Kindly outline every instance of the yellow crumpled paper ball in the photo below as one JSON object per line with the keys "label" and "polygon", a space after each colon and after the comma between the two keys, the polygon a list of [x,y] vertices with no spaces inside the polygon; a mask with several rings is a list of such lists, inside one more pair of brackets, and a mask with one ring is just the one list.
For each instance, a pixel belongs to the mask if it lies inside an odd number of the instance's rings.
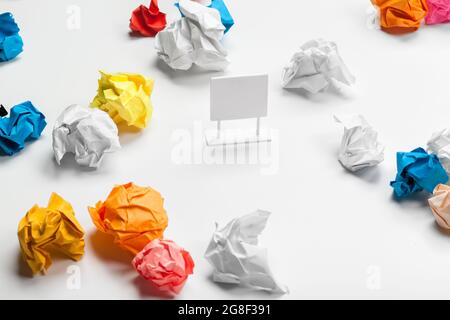
{"label": "yellow crumpled paper ball", "polygon": [[162,239],[164,231],[168,224],[168,217],[166,211],[163,206],[164,200],[159,192],[149,187],[142,187],[132,183],[115,186],[104,202],[100,201],[93,207],[88,208],[91,218],[99,231],[112,235],[114,238],[114,242],[124,249],[136,254],[142,250],[148,243],[155,239]]}
{"label": "yellow crumpled paper ball", "polygon": [[154,84],[154,80],[138,74],[120,73],[114,74],[110,74],[100,71],[101,77],[98,81],[98,88],[97,95],[92,102],[90,106],[98,108],[108,113],[113,120],[117,124],[124,122],[129,126],[133,126],[141,129],[147,127],[147,122],[151,119],[153,108],[150,99]]}
{"label": "yellow crumpled paper ball", "polygon": [[31,208],[19,223],[18,234],[21,250],[24,259],[34,274],[41,272],[45,273],[51,265],[52,262],[49,250],[56,249],[68,257],[76,261],[80,260],[84,253],[84,232],[81,226],[76,219],[72,206],[56,193],[52,193],[47,207],[43,208],[36,205]]}

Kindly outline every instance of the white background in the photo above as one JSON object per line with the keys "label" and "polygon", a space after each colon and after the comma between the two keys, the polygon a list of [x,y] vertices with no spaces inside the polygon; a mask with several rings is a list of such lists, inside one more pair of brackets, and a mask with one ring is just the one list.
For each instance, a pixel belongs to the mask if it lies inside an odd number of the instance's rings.
{"label": "white background", "polygon": [[[212,269],[202,257],[217,221],[223,224],[235,217],[260,208],[274,212],[260,241],[269,251],[270,264],[279,281],[289,285],[290,293],[281,299],[328,298],[450,298],[450,236],[437,227],[423,194],[401,202],[394,201],[389,182],[396,174],[395,153],[423,146],[434,131],[449,126],[450,25],[424,26],[415,34],[398,37],[368,28],[366,12],[370,1],[358,0],[273,1],[265,0],[226,1],[236,23],[223,40],[232,63],[224,74],[199,71],[173,72],[157,60],[153,39],[129,37],[128,23],[131,12],[142,1],[106,0],[0,0],[0,12],[11,11],[19,24],[25,45],[23,54],[13,62],[0,64],[0,102],[9,107],[29,99],[46,115],[49,124],[42,137],[15,156],[0,158],[0,298],[150,299],[155,297],[145,282],[140,279],[130,265],[131,257],[111,243],[111,238],[96,233],[86,207],[106,198],[113,185],[130,181],[151,186],[163,194],[170,221],[165,235],[190,251],[196,263],[195,272],[178,298],[187,299],[208,298],[221,299],[274,298],[268,294],[214,284],[210,278]],[[178,164],[172,160],[173,134],[180,130],[193,130],[195,121],[209,125],[209,77],[234,74],[269,73],[269,116],[262,124],[279,132],[277,173],[263,174],[263,165]],[[88,105],[96,93],[99,68],[108,72],[138,72],[156,79],[153,96],[154,114],[149,127],[139,133],[127,131],[121,134],[122,150],[107,157],[100,171],[80,170],[69,157],[60,168],[54,161],[51,146],[51,128],[60,111],[72,103]],[[74,263],[69,260],[55,260],[47,275],[31,277],[21,259],[16,233],[19,220],[35,203],[45,206],[52,191],[58,192],[74,206],[78,218],[86,232],[86,255],[77,265],[81,268],[81,289],[68,290],[66,268]],[[343,59],[358,80],[353,88],[310,96],[281,89],[281,70],[301,44],[317,36],[336,41]],[[378,132],[386,148],[386,160],[377,168],[355,176],[346,172],[336,160],[343,129],[333,122],[332,114],[362,113]],[[68,30],[66,9],[73,3],[81,8],[81,30]],[[171,18],[177,15],[170,1],[160,0],[162,8],[171,8]]]}

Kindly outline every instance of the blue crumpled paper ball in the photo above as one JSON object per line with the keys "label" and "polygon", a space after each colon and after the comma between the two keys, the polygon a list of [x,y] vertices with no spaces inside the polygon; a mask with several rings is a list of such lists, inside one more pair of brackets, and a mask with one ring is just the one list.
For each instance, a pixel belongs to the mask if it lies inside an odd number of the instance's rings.
{"label": "blue crumpled paper ball", "polygon": [[10,114],[9,118],[5,116],[7,112],[2,108],[0,123],[0,155],[8,155],[10,156],[18,152],[24,148],[26,141],[35,140],[39,138],[46,125],[45,116],[40,111],[36,109],[30,101],[26,101],[11,108]]}
{"label": "blue crumpled paper ball", "polygon": [[[225,28],[224,34],[225,32],[226,34],[229,30],[234,24],[234,20],[231,15],[223,0],[211,0],[211,4],[207,7],[215,9],[219,11],[221,17],[221,21]],[[176,5],[179,9],[179,3],[175,3],[175,7]],[[180,11],[181,15],[184,16],[182,12]]]}
{"label": "blue crumpled paper ball", "polygon": [[395,181],[391,181],[390,185],[394,188],[395,195],[400,198],[404,197],[414,192],[425,190],[431,193],[438,184],[447,182],[449,178],[436,155],[427,153],[423,148],[418,148],[410,152],[397,152],[397,168],[398,172]]}
{"label": "blue crumpled paper ball", "polygon": [[0,62],[9,60],[13,59],[20,54],[23,50],[23,43],[22,39],[18,33],[20,30],[14,19],[13,15],[10,12],[0,14]]}

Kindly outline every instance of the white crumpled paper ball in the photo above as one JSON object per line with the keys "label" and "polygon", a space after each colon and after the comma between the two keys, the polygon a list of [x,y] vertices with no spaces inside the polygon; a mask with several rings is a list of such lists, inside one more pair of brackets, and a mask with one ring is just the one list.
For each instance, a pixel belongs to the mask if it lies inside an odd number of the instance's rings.
{"label": "white crumpled paper ball", "polygon": [[308,42],[301,46],[299,51],[294,54],[289,63],[283,70],[282,79],[282,86],[285,88],[300,88],[315,94],[329,87],[334,80],[349,85],[354,83],[355,79],[344,63],[338,52],[337,46],[334,42],[330,42],[322,39],[316,39]]}
{"label": "white crumpled paper ball", "polygon": [[108,114],[96,108],[86,108],[75,104],[66,108],[60,115],[56,121],[53,130],[53,148],[56,161],[59,164],[66,153],[73,153],[76,161],[79,165],[96,168],[100,165],[105,153],[113,152],[121,148],[118,135],[118,128]]}
{"label": "white crumpled paper ball", "polygon": [[335,120],[344,126],[344,134],[342,138],[338,159],[344,167],[353,172],[369,167],[376,166],[384,160],[384,146],[378,142],[378,133],[370,126],[362,115],[354,114],[350,115],[342,116],[334,116]]}

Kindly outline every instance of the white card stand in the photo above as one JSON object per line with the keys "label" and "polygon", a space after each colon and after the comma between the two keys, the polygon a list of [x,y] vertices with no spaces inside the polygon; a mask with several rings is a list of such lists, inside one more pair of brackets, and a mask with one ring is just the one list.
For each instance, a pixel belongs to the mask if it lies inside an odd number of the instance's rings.
{"label": "white card stand", "polygon": [[[207,146],[214,146],[234,144],[253,143],[271,142],[269,131],[261,128],[260,119],[267,116],[268,96],[268,75],[251,75],[249,76],[225,77],[217,77],[211,79],[210,105],[210,117],[211,121],[217,121],[217,128],[213,130],[209,130],[205,132],[206,142]],[[256,128],[244,129],[222,129],[222,122],[227,120],[249,119],[254,117],[256,121]]]}
{"label": "white card stand", "polygon": [[269,130],[260,127],[260,118],[257,118],[256,128],[244,129],[233,129],[223,130],[221,127],[221,121],[217,121],[217,128],[205,132],[206,142],[207,146],[215,146],[236,144],[255,143],[271,142]]}

